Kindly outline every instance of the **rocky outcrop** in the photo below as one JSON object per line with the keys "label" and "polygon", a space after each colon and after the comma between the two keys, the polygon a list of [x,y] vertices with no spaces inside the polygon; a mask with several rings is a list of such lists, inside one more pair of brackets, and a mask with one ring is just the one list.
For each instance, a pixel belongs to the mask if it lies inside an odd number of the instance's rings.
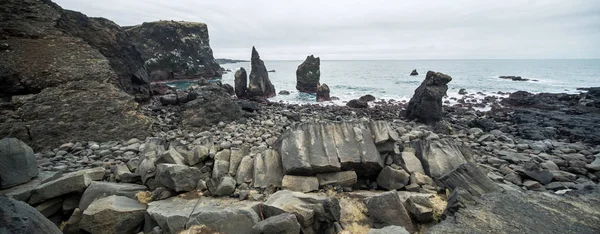
{"label": "rocky outcrop", "polygon": [[234,74],[235,80],[234,78],[235,88],[235,93],[238,98],[245,98],[247,95],[247,83],[248,83],[246,70],[243,67],[239,69],[241,70],[236,71],[235,76]]}
{"label": "rocky outcrop", "polygon": [[416,120],[428,124],[434,123],[442,120],[443,113],[442,104],[442,99],[446,94],[448,88],[447,84],[453,79],[451,77],[445,74],[437,72],[429,71],[426,76],[425,80],[421,84],[415,91],[414,95],[410,100],[406,112],[406,117],[411,120],[415,119]]}
{"label": "rocky outcrop", "polygon": [[330,101],[332,100],[330,96],[330,90],[327,84],[323,83],[323,84],[318,86],[316,92],[316,98],[317,102],[321,102]]}
{"label": "rocky outcrop", "polygon": [[465,154],[463,147],[459,146],[453,139],[441,139],[432,141],[422,140],[416,141],[412,144],[416,152],[417,157],[421,162],[426,174],[433,178],[438,178],[452,171],[462,165],[472,160],[469,154]]}
{"label": "rocky outcrop", "polygon": [[522,78],[521,76],[499,76],[500,79],[508,79],[514,81],[528,81],[529,79]]}
{"label": "rocky outcrop", "polygon": [[112,233],[133,233],[140,227],[144,220],[144,215],[146,212],[146,205],[127,197],[113,195],[94,201],[83,213],[82,218],[79,224],[80,228],[91,233],[107,234]]}
{"label": "rocky outcrop", "polygon": [[464,189],[468,192],[474,196],[481,196],[487,193],[497,192],[501,191],[500,187],[497,185],[490,179],[480,170],[476,164],[472,163],[466,163],[461,165],[455,169],[451,172],[439,178],[439,182],[446,187],[453,190],[459,187]]}
{"label": "rocky outcrop", "polygon": [[415,76],[419,75],[416,69],[414,69],[410,74],[411,76]]}
{"label": "rocky outcrop", "polygon": [[36,160],[33,150],[23,142],[15,138],[5,138],[0,141],[0,189],[4,189],[29,182],[33,178],[37,176],[39,172],[37,167]]}
{"label": "rocky outcrop", "polygon": [[309,55],[303,63],[298,66],[296,73],[297,80],[296,89],[301,92],[308,93],[318,93],[318,88],[320,84],[320,58]]}
{"label": "rocky outcrop", "polygon": [[228,93],[218,85],[206,85],[208,86],[193,87],[190,93],[194,97],[194,100],[187,103],[183,106],[183,119],[182,124],[184,129],[198,129],[207,128],[222,121],[225,122],[235,121],[243,116],[242,109],[238,103],[234,102]]}
{"label": "rocky outcrop", "polygon": [[276,96],[276,92],[275,88],[269,79],[268,73],[263,61],[260,58],[260,56],[254,47],[252,48],[251,65],[251,72],[249,77],[248,96],[251,97],[261,97],[268,98]]}
{"label": "rocky outcrop", "polygon": [[131,35],[133,43],[140,52],[150,73],[151,81],[170,79],[190,79],[203,77],[207,78],[222,77],[221,68],[215,60],[213,56],[213,52],[209,44],[209,38],[207,25],[202,23],[190,22],[163,21],[149,22],[137,26],[127,27],[127,32]]}
{"label": "rocky outcrop", "polygon": [[0,107],[0,136],[12,136],[23,140],[35,149],[45,148],[73,140],[91,140],[102,141],[119,138],[145,137],[149,124],[137,111],[136,105],[133,101],[136,96],[139,101],[149,97],[149,87],[141,59],[128,41],[127,36],[116,24],[104,19],[88,18],[81,14],[64,10],[50,1],[22,1],[10,0],[0,2],[0,8],[5,9],[0,26],[0,44],[8,44],[10,49],[0,51],[0,95],[2,99],[9,102]]}
{"label": "rocky outcrop", "polygon": [[27,204],[4,196],[0,196],[0,231],[3,233],[41,233],[58,234],[62,233],[54,224],[34,208]]}

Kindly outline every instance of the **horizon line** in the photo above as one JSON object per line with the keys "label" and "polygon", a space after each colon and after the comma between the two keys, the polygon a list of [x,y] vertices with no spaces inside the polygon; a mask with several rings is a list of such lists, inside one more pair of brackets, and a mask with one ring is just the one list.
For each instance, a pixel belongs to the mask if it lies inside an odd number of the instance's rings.
{"label": "horizon line", "polygon": [[[444,59],[321,59],[321,61],[408,61],[429,60],[600,60],[600,58],[487,58],[483,59],[473,58],[449,58]],[[263,59],[263,61],[304,61],[304,59]],[[216,59],[220,59],[241,60],[251,62],[247,59],[223,58],[214,58]]]}

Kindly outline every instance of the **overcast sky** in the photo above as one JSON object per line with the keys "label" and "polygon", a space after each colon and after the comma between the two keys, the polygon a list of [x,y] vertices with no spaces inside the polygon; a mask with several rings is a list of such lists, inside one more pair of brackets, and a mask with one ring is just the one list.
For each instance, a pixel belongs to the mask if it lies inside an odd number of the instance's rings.
{"label": "overcast sky", "polygon": [[162,20],[181,20],[208,23],[211,46],[217,58],[249,59],[252,45],[256,46],[263,59],[270,60],[284,59],[301,60],[311,53],[326,60],[341,59],[458,59],[567,58],[600,58],[600,0],[558,0],[536,1],[510,0],[429,0],[419,1],[397,0],[300,0],[92,0],[53,0],[64,8],[79,11],[89,16],[108,18],[123,26],[140,24],[144,22]]}

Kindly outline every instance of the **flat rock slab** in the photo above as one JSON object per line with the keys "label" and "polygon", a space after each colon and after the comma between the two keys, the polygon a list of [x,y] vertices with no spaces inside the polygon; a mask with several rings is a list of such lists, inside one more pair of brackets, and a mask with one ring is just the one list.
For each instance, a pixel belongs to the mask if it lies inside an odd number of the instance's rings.
{"label": "flat rock slab", "polygon": [[293,191],[302,192],[306,192],[317,191],[319,188],[319,181],[317,177],[305,176],[298,176],[286,175],[283,177],[282,184],[282,188],[285,189]]}
{"label": "flat rock slab", "polygon": [[92,202],[101,198],[107,197],[113,195],[123,196],[128,198],[135,199],[136,194],[141,191],[145,191],[149,189],[143,185],[124,183],[120,183],[100,182],[95,181],[90,184],[81,197],[79,204],[79,209],[84,212]]}
{"label": "flat rock slab", "polygon": [[30,200],[27,202],[31,204],[36,204],[49,199],[73,192],[83,192],[93,180],[101,180],[105,173],[104,169],[100,168],[101,169],[90,169],[74,172],[68,173],[59,178],[43,184],[32,191]]}
{"label": "flat rock slab", "polygon": [[60,177],[63,173],[57,172],[44,171],[39,173],[39,175],[32,180],[24,184],[20,185],[4,190],[0,190],[0,195],[5,195],[13,198],[20,201],[27,202],[31,196],[31,192],[42,184],[49,181]]}
{"label": "flat rock slab", "polygon": [[498,192],[502,190],[501,188],[490,179],[480,170],[476,164],[472,163],[467,163],[460,166],[451,172],[439,178],[439,181],[445,186],[451,189],[454,189],[460,187],[466,190],[474,196],[481,196],[487,193]]}
{"label": "flat rock slab", "polygon": [[453,139],[440,139],[431,141],[423,140],[414,142],[413,146],[416,152],[415,154],[421,162],[426,174],[434,179],[442,176],[450,172],[459,166],[470,161],[469,157],[463,154],[462,149]]}
{"label": "flat rock slab", "polygon": [[144,220],[144,214],[146,210],[146,205],[127,197],[113,195],[94,201],[83,213],[82,219],[79,224],[80,228],[91,233],[105,234],[114,233],[133,233],[141,225]]}
{"label": "flat rock slab", "polygon": [[344,171],[342,172],[337,172],[322,174],[317,174],[318,181],[320,186],[333,185],[339,185],[345,187],[349,187],[357,183],[357,179],[358,179],[357,175],[355,171]]}
{"label": "flat rock slab", "polygon": [[266,219],[257,223],[257,224],[253,226],[251,234],[264,234],[268,233],[287,234],[296,234],[300,233],[300,225],[297,220],[295,214],[285,213],[283,214],[277,215]]}

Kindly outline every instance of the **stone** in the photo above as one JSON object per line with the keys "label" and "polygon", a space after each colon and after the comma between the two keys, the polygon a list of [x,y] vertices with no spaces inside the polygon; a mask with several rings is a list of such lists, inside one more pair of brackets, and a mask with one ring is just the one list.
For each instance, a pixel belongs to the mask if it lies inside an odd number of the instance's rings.
{"label": "stone", "polygon": [[249,183],[253,181],[254,165],[252,157],[248,155],[247,155],[243,157],[239,167],[238,168],[236,175],[236,182],[238,185],[244,183]]}
{"label": "stone", "polygon": [[242,66],[234,75],[235,93],[238,98],[246,98],[247,96],[248,82],[247,73],[246,71]]}
{"label": "stone", "polygon": [[557,171],[550,171],[553,176],[553,181],[570,182],[572,182],[576,180],[577,176],[574,174],[567,172],[559,170],[555,170]]}
{"label": "stone", "polygon": [[198,200],[194,199],[184,199],[176,196],[171,198],[164,200],[155,201],[148,204],[147,212],[156,222],[160,226],[163,231],[170,233],[178,233],[185,229],[187,223],[192,213],[195,209],[198,202]]}
{"label": "stone", "polygon": [[43,202],[35,207],[40,213],[46,217],[49,217],[56,213],[57,211],[61,209],[63,199],[61,198],[55,198]]}
{"label": "stone", "polygon": [[388,190],[395,190],[400,189],[409,184],[410,178],[410,174],[403,169],[395,169],[391,167],[387,166],[380,172],[377,178],[377,183],[379,186]]}
{"label": "stone", "polygon": [[[195,210],[191,213],[190,218],[186,224],[187,228],[196,225],[202,225],[219,233],[238,234],[250,234],[253,228],[260,220],[258,215],[251,206],[251,203],[242,203],[236,204],[236,203],[229,205],[225,204],[219,205],[218,201],[204,202],[201,200],[200,204],[197,205]],[[222,221],[227,220],[227,223]]]}
{"label": "stone", "polygon": [[319,188],[319,181],[317,177],[303,176],[299,176],[285,175],[284,177],[283,175],[282,185],[282,189],[285,189],[298,192],[308,192],[317,191]]}
{"label": "stone", "polygon": [[406,208],[413,218],[420,223],[427,223],[431,222],[434,218],[433,211],[433,205],[431,201],[430,201],[428,197],[418,196],[411,196],[406,200],[405,204]]}
{"label": "stone", "polygon": [[81,221],[79,224],[80,228],[88,232],[93,233],[105,234],[112,233],[131,233],[138,229],[144,221],[144,216],[147,206],[135,200],[126,197],[112,195],[92,202],[89,206],[83,213]]}
{"label": "stone", "polygon": [[267,149],[267,150],[255,156],[254,163],[253,186],[259,188],[265,188],[270,186],[281,187],[281,182],[283,178],[282,162],[280,157],[277,151],[271,149]]}
{"label": "stone", "polygon": [[423,173],[424,174],[425,172],[421,163],[414,153],[409,151],[403,151],[401,155],[404,165],[408,172],[414,173],[415,172]]}
{"label": "stone", "polygon": [[434,186],[435,184],[432,178],[422,173],[418,172],[414,172],[412,175],[414,176],[414,179],[417,184],[421,186],[425,185],[429,185]]}
{"label": "stone", "polygon": [[[296,89],[301,92],[306,93],[318,93],[318,88],[320,84],[320,58],[309,55],[303,63],[298,66],[296,73],[297,82],[296,85]],[[319,99],[317,95],[317,102]]]}
{"label": "stone", "polygon": [[63,195],[74,192],[83,192],[88,186],[92,180],[92,175],[83,171],[78,171],[65,174],[59,178],[43,184],[31,192],[31,197],[27,203],[36,204],[43,201]]}
{"label": "stone", "polygon": [[466,156],[454,140],[450,139],[439,139],[441,140],[427,141],[420,140],[412,142],[412,145],[415,150],[415,154],[422,164],[425,174],[433,178],[438,178],[470,160],[470,157]]}
{"label": "stone", "polygon": [[400,140],[400,137],[399,137],[397,132],[390,126],[389,122],[385,121],[373,121],[369,123],[369,128],[374,138],[375,143],[378,144],[389,142],[396,142]]}
{"label": "stone", "polygon": [[317,102],[321,102],[332,101],[330,94],[330,90],[327,84],[323,83],[317,87],[316,94],[316,100]]}
{"label": "stone", "polygon": [[276,96],[276,92],[275,88],[269,79],[268,73],[263,61],[261,60],[259,54],[253,46],[252,50],[251,63],[252,69],[249,77],[248,96],[251,97],[261,97],[268,98]]}
{"label": "stone", "polygon": [[553,174],[549,171],[545,170],[524,170],[523,172],[526,176],[531,178],[545,185],[551,182],[553,178]]}
{"label": "stone", "polygon": [[340,208],[339,201],[335,198],[302,193],[285,190],[280,190],[270,196],[262,206],[262,211],[266,218],[271,217],[285,213],[293,213],[296,217],[301,227],[302,233],[327,233],[327,230],[333,231],[334,223],[339,222],[340,218]]}
{"label": "stone", "polygon": [[0,196],[0,232],[5,233],[39,233],[58,234],[62,233],[57,226],[45,217],[37,210],[26,203],[4,196]]}
{"label": "stone", "polygon": [[31,147],[30,147],[23,142],[15,138],[3,138],[0,142],[0,189],[4,189],[28,182],[39,174],[34,153]]}
{"label": "stone", "polygon": [[404,227],[400,226],[387,226],[380,229],[370,229],[368,233],[366,234],[409,234],[409,233]]}
{"label": "stone", "polygon": [[412,222],[411,218],[404,206],[398,195],[395,191],[391,191],[385,193],[370,197],[365,200],[366,206],[369,211],[369,215],[372,221],[373,227],[377,228],[381,228],[392,225],[405,227],[408,232],[412,233],[416,231],[416,229]]}
{"label": "stone", "polygon": [[78,208],[81,198],[81,194],[76,193],[72,193],[64,197],[62,201],[62,210],[64,214],[72,214],[73,211]]}
{"label": "stone", "polygon": [[156,164],[162,163],[171,164],[185,165],[184,161],[185,161],[184,157],[172,147],[161,155],[156,162]]}
{"label": "stone", "polygon": [[220,86],[216,84],[211,84],[204,86],[192,86],[189,90],[191,96],[195,97],[195,99],[183,105],[183,113],[181,122],[183,130],[194,131],[203,131],[221,122],[227,123],[241,119],[244,115],[241,105],[237,101],[233,100],[227,92]]}
{"label": "stone", "polygon": [[202,172],[198,168],[185,166],[186,165],[168,164],[158,164],[157,166],[156,179],[159,184],[164,187],[170,188],[177,192],[185,192],[194,190],[196,187],[198,182],[202,176]]}
{"label": "stone", "polygon": [[358,99],[361,101],[366,102],[371,102],[376,100],[376,99],[373,95],[367,94],[367,95],[362,96]]}
{"label": "stone", "polygon": [[476,164],[472,163],[466,163],[461,165],[455,169],[451,172],[439,178],[440,184],[448,188],[453,189],[460,187],[464,189],[472,195],[476,197],[482,196],[487,193],[498,192],[502,190],[499,186],[486,176],[486,174],[481,171]]}
{"label": "stone", "polygon": [[190,155],[185,160],[187,165],[192,166],[196,165],[201,162],[205,161],[209,156],[209,149],[205,146],[197,146],[192,149],[192,150]]}
{"label": "stone", "polygon": [[594,161],[586,165],[585,167],[590,170],[596,171],[600,171],[600,156],[596,156]]}
{"label": "stone", "polygon": [[228,176],[222,176],[224,177],[210,179],[207,183],[208,190],[210,191],[213,196],[226,196],[231,195],[235,191],[236,185],[236,181],[232,178]]}
{"label": "stone", "polygon": [[411,73],[410,75],[413,76],[417,76],[418,74],[417,70],[415,68]]}
{"label": "stone", "polygon": [[231,148],[231,154],[230,158],[228,174],[233,177],[235,177],[240,164],[244,156],[244,152],[241,149],[237,148]]}
{"label": "stone", "polygon": [[446,94],[448,88],[447,84],[453,79],[449,76],[438,72],[428,71],[425,79],[415,91],[414,95],[410,100],[406,109],[406,117],[410,120],[416,120],[427,124],[431,124],[442,120],[443,113],[442,104],[442,99]]}
{"label": "stone", "polygon": [[368,108],[369,106],[367,102],[361,101],[357,99],[353,99],[353,100],[348,101],[346,105],[347,106],[351,108]]}
{"label": "stone", "polygon": [[469,93],[464,89],[460,89],[458,92],[459,95],[465,95]]}
{"label": "stone", "polygon": [[290,92],[286,90],[282,90],[277,94],[282,95],[290,95]]}
{"label": "stone", "polygon": [[338,185],[344,187],[351,187],[355,184],[357,183],[358,179],[357,175],[355,171],[344,171],[340,172],[336,172],[323,174],[317,174],[316,176],[318,180],[318,184],[322,187],[324,187],[328,185],[334,185],[332,186]]}
{"label": "stone", "polygon": [[272,233],[283,234],[296,234],[300,233],[300,225],[297,220],[294,214],[287,213],[283,213],[278,215],[273,216],[259,222],[252,227],[251,234],[268,234]]}
{"label": "stone", "polygon": [[32,191],[34,190],[42,184],[55,179],[59,178],[63,174],[60,172],[56,172],[42,171],[32,180],[27,183],[20,185],[15,186],[8,189],[0,190],[0,194],[10,197],[19,201],[27,202],[30,199]]}
{"label": "stone", "polygon": [[523,186],[525,186],[528,190],[539,191],[544,191],[546,190],[544,186],[539,183],[540,182],[530,180],[526,180],[523,182]]}
{"label": "stone", "polygon": [[229,170],[230,164],[230,160],[231,152],[228,148],[219,152],[215,155],[214,168],[213,166],[212,177],[214,178],[218,178],[227,175]]}
{"label": "stone", "polygon": [[110,196],[114,195],[119,196],[135,199],[137,192],[147,191],[149,189],[143,185],[123,183],[112,183],[108,182],[92,181],[81,197],[78,207],[81,211],[85,211],[92,202],[99,199]]}

